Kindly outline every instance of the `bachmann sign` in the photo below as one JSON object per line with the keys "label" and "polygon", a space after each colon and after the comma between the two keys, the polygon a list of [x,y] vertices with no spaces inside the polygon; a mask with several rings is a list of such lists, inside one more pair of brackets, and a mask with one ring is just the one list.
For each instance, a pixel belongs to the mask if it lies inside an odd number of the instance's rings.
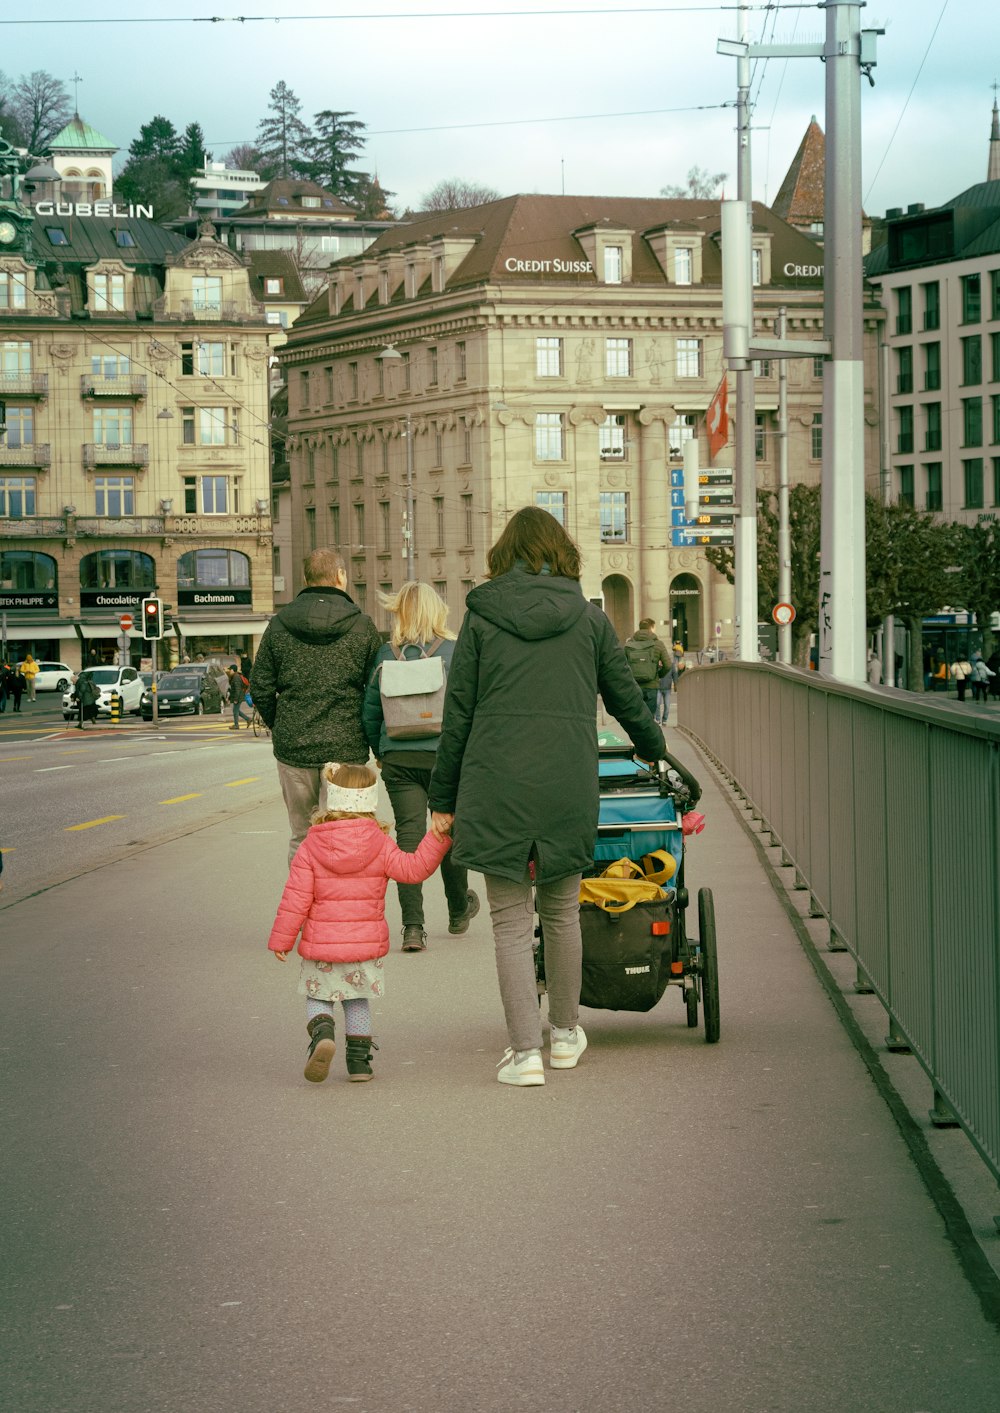
{"label": "bachmann sign", "polygon": [[178,590],[177,597],[179,608],[206,607],[249,606],[252,602],[252,590],[247,589],[193,590]]}
{"label": "bachmann sign", "polygon": [[58,610],[58,593],[45,591],[35,592],[0,591],[0,609],[5,610],[41,609],[48,610]]}

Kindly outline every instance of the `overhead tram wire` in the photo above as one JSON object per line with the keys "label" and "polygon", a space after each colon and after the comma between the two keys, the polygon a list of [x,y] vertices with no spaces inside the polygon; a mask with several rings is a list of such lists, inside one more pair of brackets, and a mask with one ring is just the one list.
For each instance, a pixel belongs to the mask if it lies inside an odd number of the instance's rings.
{"label": "overhead tram wire", "polygon": [[[427,11],[413,12],[360,12],[325,15],[270,14],[218,16],[153,16],[91,17],[47,19],[24,18],[16,19],[0,19],[0,26],[28,25],[33,26],[104,25],[223,24],[274,23],[335,23],[369,21],[450,20],[502,18],[549,18],[615,15],[700,14],[735,11],[742,7],[735,4],[697,5],[693,3],[654,6],[618,6],[557,8]],[[790,0],[777,6],[767,3],[746,6],[751,10],[817,8],[815,1]]]}

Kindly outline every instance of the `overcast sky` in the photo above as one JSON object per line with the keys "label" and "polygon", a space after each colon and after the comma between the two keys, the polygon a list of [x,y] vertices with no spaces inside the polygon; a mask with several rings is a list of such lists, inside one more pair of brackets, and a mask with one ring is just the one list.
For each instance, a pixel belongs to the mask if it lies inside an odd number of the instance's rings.
{"label": "overcast sky", "polygon": [[[736,60],[716,55],[716,39],[737,37],[735,6],[697,0],[669,5],[529,0],[507,7],[490,0],[293,0],[282,9],[273,2],[234,7],[225,0],[143,0],[38,0],[17,8],[33,21],[0,21],[0,64],[9,78],[41,68],[71,83],[78,73],[80,114],[124,150],[149,118],[162,113],[179,128],[198,120],[217,160],[238,143],[252,142],[273,86],[282,79],[297,93],[307,122],[319,109],[352,110],[369,128],[364,167],[375,171],[400,205],[418,206],[422,195],[444,177],[474,180],[501,191],[651,196],[667,183],[682,183],[692,165],[728,174],[727,195],[735,195],[734,109]],[[981,0],[876,0],[861,11],[865,25],[882,26],[874,88],[862,86],[864,207],[871,215],[918,200],[932,206],[985,179],[994,81],[1000,79],[1000,6]],[[754,74],[753,196],[772,201],[812,115],[824,126],[824,68],[818,59],[760,61]],[[788,3],[776,14],[750,9],[750,40],[817,40],[824,34],[824,11]],[[239,9],[265,19],[211,23],[194,19]]]}

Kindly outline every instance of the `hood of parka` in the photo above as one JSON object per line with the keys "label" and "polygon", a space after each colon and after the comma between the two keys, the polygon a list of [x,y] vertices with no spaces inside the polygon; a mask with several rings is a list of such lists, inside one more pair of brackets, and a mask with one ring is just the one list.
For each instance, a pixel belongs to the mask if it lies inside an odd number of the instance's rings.
{"label": "hood of parka", "polygon": [[338,640],[353,627],[362,610],[342,591],[333,587],[321,586],[307,588],[301,591],[292,602],[281,609],[276,616],[280,624],[294,637],[311,644],[327,644]]}
{"label": "hood of parka", "polygon": [[584,612],[586,604],[579,581],[549,574],[533,574],[517,567],[475,588],[467,596],[466,607],[496,626],[524,640],[541,640],[561,635],[576,623]]}
{"label": "hood of parka", "polygon": [[362,817],[354,819],[326,821],[312,827],[310,834],[312,844],[327,871],[340,875],[355,875],[361,873],[382,850],[386,836],[375,820]]}

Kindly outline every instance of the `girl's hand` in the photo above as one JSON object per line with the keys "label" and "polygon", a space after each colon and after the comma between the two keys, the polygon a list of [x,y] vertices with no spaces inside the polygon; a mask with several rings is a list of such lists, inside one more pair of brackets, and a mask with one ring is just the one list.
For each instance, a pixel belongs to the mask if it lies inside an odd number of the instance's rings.
{"label": "girl's hand", "polygon": [[450,833],[455,817],[453,813],[449,813],[431,812],[431,830],[434,835],[439,838],[447,837]]}
{"label": "girl's hand", "polygon": [[288,955],[288,951],[284,952],[276,951],[273,954],[279,962],[285,963]]}

